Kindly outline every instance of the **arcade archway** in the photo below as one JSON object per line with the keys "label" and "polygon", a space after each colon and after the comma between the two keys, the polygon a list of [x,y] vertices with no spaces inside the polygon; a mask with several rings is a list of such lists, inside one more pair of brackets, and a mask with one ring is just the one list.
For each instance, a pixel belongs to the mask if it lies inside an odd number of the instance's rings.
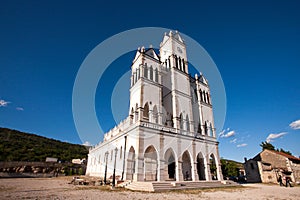
{"label": "arcade archway", "polygon": [[157,167],[158,169],[157,154],[156,149],[151,145],[145,150],[144,157],[144,167],[145,181],[157,181]]}
{"label": "arcade archway", "polygon": [[192,180],[192,175],[191,171],[192,173],[191,159],[189,154],[188,151],[185,151],[182,156],[182,173],[185,181],[189,181]]}

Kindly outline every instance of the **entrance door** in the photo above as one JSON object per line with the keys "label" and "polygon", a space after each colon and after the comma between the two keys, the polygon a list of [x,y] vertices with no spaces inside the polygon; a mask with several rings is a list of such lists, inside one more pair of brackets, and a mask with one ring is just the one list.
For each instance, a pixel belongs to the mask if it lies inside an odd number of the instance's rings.
{"label": "entrance door", "polygon": [[174,155],[171,155],[168,161],[168,171],[169,179],[175,179],[175,160],[173,156]]}
{"label": "entrance door", "polygon": [[144,170],[145,175],[144,179],[147,181],[157,181],[157,169],[158,165],[157,158],[157,154],[155,148],[153,146],[149,146],[146,150],[144,154]]}
{"label": "entrance door", "polygon": [[191,165],[191,161],[189,153],[186,151],[185,151],[182,156],[182,170],[183,176],[185,181],[189,181],[192,180]]}
{"label": "entrance door", "polygon": [[204,159],[201,153],[199,153],[197,157],[197,171],[199,179],[200,180],[206,180],[205,175],[205,170]]}

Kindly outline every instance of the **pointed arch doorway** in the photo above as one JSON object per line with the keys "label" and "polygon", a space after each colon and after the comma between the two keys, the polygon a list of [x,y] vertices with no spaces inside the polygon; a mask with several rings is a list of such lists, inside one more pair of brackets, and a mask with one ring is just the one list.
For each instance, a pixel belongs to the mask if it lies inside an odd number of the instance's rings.
{"label": "pointed arch doorway", "polygon": [[176,163],[174,153],[172,149],[168,149],[165,154],[165,158],[166,166],[165,170],[167,167],[167,174],[165,174],[165,180],[176,180]]}
{"label": "pointed arch doorway", "polygon": [[197,158],[197,172],[199,180],[206,180],[205,172],[205,168],[204,159],[202,153],[198,153]]}
{"label": "pointed arch doorway", "polygon": [[191,174],[192,170],[191,161],[190,154],[187,152],[189,151],[185,151],[182,156],[182,172],[184,179],[184,181],[188,181],[192,180],[192,172]]}
{"label": "pointed arch doorway", "polygon": [[145,150],[144,157],[144,180],[147,181],[157,181],[157,173],[158,169],[157,154],[156,149],[151,145]]}
{"label": "pointed arch doorway", "polygon": [[210,167],[211,179],[214,180],[218,180],[219,178],[218,169],[215,156],[213,155],[215,154],[211,154],[209,160],[210,158],[209,163],[210,161]]}
{"label": "pointed arch doorway", "polygon": [[135,151],[133,147],[134,146],[131,146],[128,153],[127,162],[127,168],[126,179],[129,180],[133,180],[133,178],[135,171]]}

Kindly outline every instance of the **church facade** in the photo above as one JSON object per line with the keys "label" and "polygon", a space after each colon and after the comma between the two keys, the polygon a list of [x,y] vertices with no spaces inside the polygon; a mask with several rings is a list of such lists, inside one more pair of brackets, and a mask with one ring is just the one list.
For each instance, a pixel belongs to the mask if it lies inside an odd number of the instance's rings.
{"label": "church facade", "polygon": [[115,169],[116,179],[139,181],[164,181],[171,180],[175,181],[222,180],[221,166],[218,149],[218,144],[214,122],[212,101],[208,81],[202,74],[191,77],[189,73],[186,45],[179,33],[170,31],[164,35],[163,40],[160,45],[159,54],[151,47],[147,49],[143,48],[138,48],[131,67],[130,107],[128,117],[104,135],[104,140],[89,150],[88,161],[86,175],[107,178],[111,177]]}

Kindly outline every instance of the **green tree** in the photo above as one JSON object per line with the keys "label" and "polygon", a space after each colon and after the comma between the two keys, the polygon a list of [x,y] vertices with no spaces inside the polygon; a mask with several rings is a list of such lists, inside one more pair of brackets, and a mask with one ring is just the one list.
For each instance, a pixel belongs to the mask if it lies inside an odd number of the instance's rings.
{"label": "green tree", "polygon": [[233,161],[224,159],[221,159],[221,165],[223,177],[238,176],[239,174],[238,175],[238,170],[239,168],[237,163]]}
{"label": "green tree", "polygon": [[271,143],[267,142],[263,142],[259,145],[262,147],[262,150],[268,149],[269,150],[273,150],[278,152],[282,152],[288,154],[288,155],[292,155],[293,154],[289,151],[287,151],[281,148],[279,149],[277,148],[276,150],[275,148]]}
{"label": "green tree", "polygon": [[292,154],[290,151],[283,150],[285,149],[280,148],[280,150],[277,149],[277,151],[282,152],[289,155],[293,155]]}
{"label": "green tree", "polygon": [[267,142],[263,142],[259,145],[262,147],[262,150],[268,149],[269,150],[275,150],[275,148],[271,143]]}

